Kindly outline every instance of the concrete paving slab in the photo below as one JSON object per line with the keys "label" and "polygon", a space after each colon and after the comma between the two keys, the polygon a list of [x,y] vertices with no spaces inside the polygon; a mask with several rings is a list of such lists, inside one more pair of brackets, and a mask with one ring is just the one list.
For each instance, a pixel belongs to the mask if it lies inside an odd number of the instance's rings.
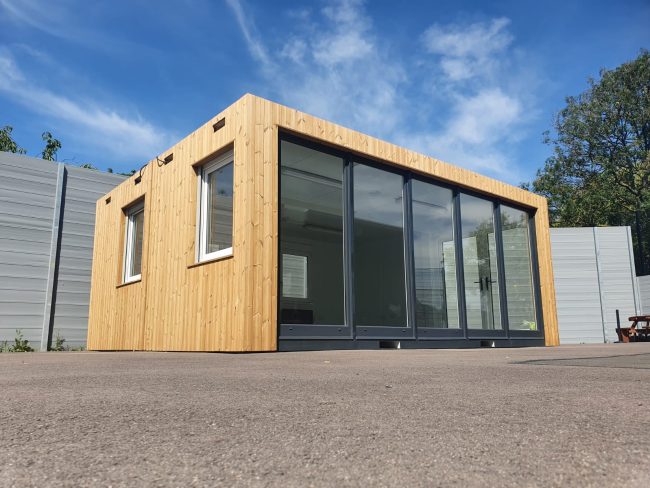
{"label": "concrete paving slab", "polygon": [[336,351],[254,354],[140,353],[46,353],[0,354],[0,486],[593,486],[650,486],[650,375],[647,369],[650,343],[519,349]]}

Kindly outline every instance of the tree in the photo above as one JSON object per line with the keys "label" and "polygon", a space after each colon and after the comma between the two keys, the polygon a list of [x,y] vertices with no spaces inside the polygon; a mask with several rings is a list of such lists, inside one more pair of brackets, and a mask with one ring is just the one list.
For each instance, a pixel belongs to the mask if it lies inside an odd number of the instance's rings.
{"label": "tree", "polygon": [[13,128],[10,126],[5,126],[0,129],[0,151],[22,154],[26,154],[26,150],[18,146],[11,135]]}
{"label": "tree", "polygon": [[53,137],[49,131],[47,131],[42,134],[42,138],[46,144],[42,152],[42,159],[46,160],[55,161],[57,152],[61,147],[61,142]]}
{"label": "tree", "polygon": [[642,275],[650,270],[650,52],[642,50],[637,58],[612,70],[601,70],[599,80],[589,79],[589,88],[579,96],[566,98],[566,105],[555,118],[553,135],[545,132],[545,142],[553,147],[553,155],[547,159],[544,168],[538,171],[534,181],[522,186],[548,198],[552,226],[632,225],[637,271]]}
{"label": "tree", "polygon": [[[10,126],[5,126],[0,129],[0,151],[22,154],[26,154],[26,150],[18,145],[14,140],[11,134],[14,129]],[[53,136],[51,132],[47,131],[42,133],[42,138],[45,143],[45,146],[40,154],[43,160],[56,161],[57,152],[62,146],[61,142]],[[84,163],[79,166],[83,168],[92,169],[99,169],[89,163]],[[132,170],[129,172],[119,173],[117,174],[128,176],[135,174],[136,170]],[[107,172],[113,173],[113,171],[110,167]]]}
{"label": "tree", "polygon": [[[11,134],[13,130],[13,127],[7,125],[0,129],[0,151],[3,151],[20,154],[26,154],[26,150],[18,145],[14,140]],[[48,131],[47,131],[42,134],[42,138],[45,143],[45,146],[41,154],[42,158],[46,160],[55,161],[57,152],[61,147],[61,142],[57,139]]]}

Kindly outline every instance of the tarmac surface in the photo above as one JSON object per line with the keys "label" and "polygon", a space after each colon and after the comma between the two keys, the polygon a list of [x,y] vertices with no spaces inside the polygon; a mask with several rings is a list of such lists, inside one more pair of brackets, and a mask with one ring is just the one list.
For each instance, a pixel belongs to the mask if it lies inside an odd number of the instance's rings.
{"label": "tarmac surface", "polygon": [[254,354],[147,353],[0,353],[0,486],[299,486],[650,486],[650,343],[521,349],[332,351]]}

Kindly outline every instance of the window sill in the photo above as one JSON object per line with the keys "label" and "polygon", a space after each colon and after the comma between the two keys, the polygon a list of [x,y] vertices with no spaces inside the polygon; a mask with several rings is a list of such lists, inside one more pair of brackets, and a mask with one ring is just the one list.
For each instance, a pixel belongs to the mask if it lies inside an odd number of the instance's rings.
{"label": "window sill", "polygon": [[142,280],[141,278],[139,279],[123,283],[116,285],[116,289],[128,286],[136,283],[140,283]]}
{"label": "window sill", "polygon": [[189,269],[216,262],[224,260],[233,258],[233,253],[232,253],[212,258],[188,265],[186,269]]}

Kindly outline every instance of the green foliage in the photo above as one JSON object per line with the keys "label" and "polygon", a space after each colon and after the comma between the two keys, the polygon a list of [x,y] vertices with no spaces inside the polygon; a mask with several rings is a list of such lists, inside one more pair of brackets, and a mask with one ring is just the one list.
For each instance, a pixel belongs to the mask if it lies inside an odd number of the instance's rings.
{"label": "green foliage", "polygon": [[[0,129],[0,151],[22,154],[26,154],[26,150],[18,145],[14,140],[12,136],[13,127],[7,125]],[[40,156],[45,160],[56,161],[58,151],[62,146],[61,142],[53,136],[51,132],[47,131],[42,133],[42,138],[45,144]],[[82,168],[97,170],[99,169],[90,163],[84,163],[79,166]],[[132,170],[129,172],[117,174],[128,176],[135,174],[136,170]],[[108,168],[108,173],[113,173],[113,168]]]}
{"label": "green foliage", "polygon": [[553,147],[554,154],[547,160],[543,169],[539,170],[534,181],[522,186],[548,198],[552,226],[632,225],[637,268],[640,274],[650,271],[650,53],[643,49],[637,58],[613,70],[600,70],[600,80],[589,79],[589,89],[576,97],[568,97],[564,108],[556,116],[553,135],[545,132],[545,142]]}
{"label": "green foliage", "polygon": [[[26,154],[26,150],[18,145],[14,140],[11,134],[13,130],[13,127],[7,125],[0,129],[0,151],[3,151],[20,154]],[[45,146],[41,154],[42,159],[53,161],[56,161],[56,155],[61,146],[61,142],[57,139],[48,131],[47,131],[42,134],[42,138],[45,143]]]}
{"label": "green foliage", "polygon": [[17,328],[13,346],[7,344],[6,340],[0,348],[0,352],[33,352],[34,350],[30,345],[29,341],[23,337],[22,332]]}
{"label": "green foliage", "polygon": [[[100,169],[96,167],[89,163],[85,163],[80,165],[80,167],[88,169],[98,170]],[[136,173],[136,170],[132,170],[129,172],[119,172],[115,174],[117,174],[127,176],[131,176]],[[114,172],[113,168],[107,168],[107,172],[110,173],[114,173]]]}
{"label": "green foliage", "polygon": [[51,351],[63,351],[67,350],[66,346],[64,345],[65,341],[65,339],[64,338],[60,336],[59,332],[57,331],[54,343],[50,348]]}
{"label": "green foliage", "polygon": [[58,151],[61,147],[61,143],[57,138],[56,140],[48,130],[42,134],[42,138],[46,144],[42,152],[42,159],[52,161],[56,161],[56,155]]}
{"label": "green foliage", "polygon": [[11,134],[14,129],[10,126],[5,126],[0,129],[0,151],[2,151],[20,154],[25,154],[26,150],[17,145],[13,138]]}
{"label": "green foliage", "polygon": [[49,349],[51,351],[57,352],[70,351],[77,352],[85,350],[85,346],[81,345],[81,346],[72,347],[65,345],[66,340],[60,335],[57,330],[56,336],[53,343]]}

